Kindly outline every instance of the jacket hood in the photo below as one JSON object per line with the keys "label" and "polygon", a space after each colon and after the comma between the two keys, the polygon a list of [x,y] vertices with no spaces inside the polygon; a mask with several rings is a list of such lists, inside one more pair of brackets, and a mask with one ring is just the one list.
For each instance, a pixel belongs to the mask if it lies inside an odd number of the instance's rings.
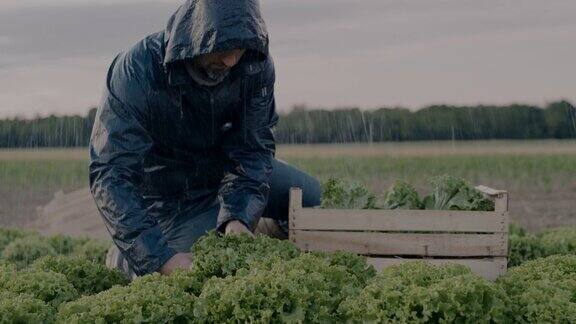
{"label": "jacket hood", "polygon": [[268,36],[265,24],[260,9],[259,0],[187,0],[169,20],[164,38],[166,48],[164,62],[166,66],[176,62],[191,59],[199,55],[240,48],[254,51],[264,56],[268,56]]}

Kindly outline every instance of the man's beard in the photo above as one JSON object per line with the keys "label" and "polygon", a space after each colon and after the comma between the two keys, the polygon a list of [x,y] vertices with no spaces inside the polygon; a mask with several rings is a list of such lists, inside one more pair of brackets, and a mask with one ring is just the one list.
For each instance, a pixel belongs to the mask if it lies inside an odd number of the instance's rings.
{"label": "man's beard", "polygon": [[208,67],[204,69],[204,71],[208,77],[209,78],[213,80],[221,80],[228,75],[229,70],[227,69],[212,69]]}
{"label": "man's beard", "polygon": [[206,86],[214,86],[218,84],[224,80],[229,73],[229,69],[211,69],[208,67],[204,68],[195,63],[186,64],[186,68],[189,74],[198,84]]}

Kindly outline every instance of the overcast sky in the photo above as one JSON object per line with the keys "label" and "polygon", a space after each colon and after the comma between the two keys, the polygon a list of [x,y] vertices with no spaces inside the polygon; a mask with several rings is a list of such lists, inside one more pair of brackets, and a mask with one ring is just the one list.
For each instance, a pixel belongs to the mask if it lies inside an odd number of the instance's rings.
{"label": "overcast sky", "polygon": [[[337,107],[358,106],[364,108],[399,105],[414,108],[436,103],[463,104],[521,102],[539,104],[563,98],[576,102],[576,1],[571,0],[310,0],[263,0],[262,4],[271,39],[271,49],[277,69],[276,95],[279,109],[285,110],[296,104],[306,104],[311,107]],[[56,114],[85,113],[88,107],[97,105],[103,86],[107,66],[117,53],[129,47],[147,34],[163,29],[168,18],[184,0],[0,0],[0,117],[20,115],[25,116]]]}

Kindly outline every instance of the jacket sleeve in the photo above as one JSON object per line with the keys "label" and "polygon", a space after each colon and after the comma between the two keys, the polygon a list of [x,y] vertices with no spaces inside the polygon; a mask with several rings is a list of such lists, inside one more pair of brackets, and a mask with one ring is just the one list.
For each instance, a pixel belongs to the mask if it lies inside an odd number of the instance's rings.
{"label": "jacket sleeve", "polygon": [[250,230],[254,230],[266,206],[270,189],[270,181],[272,170],[272,162],[275,152],[275,142],[272,128],[278,122],[278,116],[275,110],[274,89],[275,74],[272,59],[268,58],[254,83],[247,92],[246,102],[239,124],[235,126],[224,136],[223,149],[227,156],[229,162],[219,192],[220,209],[218,214],[217,227],[218,231],[223,232],[225,223],[231,220],[238,220],[244,223]]}
{"label": "jacket sleeve", "polygon": [[121,55],[113,61],[108,73],[105,92],[98,110],[90,141],[90,187],[97,206],[114,241],[138,276],[156,271],[176,253],[168,245],[159,226],[153,218],[148,216],[138,189],[142,181],[143,169],[143,161],[152,146],[152,140],[146,129],[146,125],[148,106],[145,82],[138,79],[142,72],[135,71],[138,65],[133,59],[125,55]]}

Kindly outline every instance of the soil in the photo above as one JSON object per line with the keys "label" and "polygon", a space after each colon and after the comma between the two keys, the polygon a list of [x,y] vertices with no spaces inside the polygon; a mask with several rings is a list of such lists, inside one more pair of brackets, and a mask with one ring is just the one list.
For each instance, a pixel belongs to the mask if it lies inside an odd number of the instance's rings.
{"label": "soil", "polygon": [[[27,224],[28,227],[46,235],[51,235],[60,233],[75,236],[86,236],[98,238],[108,238],[108,233],[87,187],[67,194],[57,193],[51,202],[38,210],[38,219]],[[537,232],[543,229],[552,227],[576,225],[576,210],[574,206],[574,198],[576,194],[576,188],[567,187],[562,191],[544,192],[518,192],[510,195],[510,212],[512,221],[516,222],[533,232]],[[18,224],[23,221],[16,219]]]}
{"label": "soil", "polygon": [[31,223],[37,218],[37,214],[40,208],[51,201],[54,196],[54,192],[48,189],[36,188],[28,190],[19,190],[16,192],[10,188],[0,187],[0,226],[9,227],[23,227]]}
{"label": "soil", "polygon": [[30,228],[36,230],[45,235],[64,234],[75,236],[86,236],[96,238],[108,238],[108,233],[104,223],[97,209],[92,196],[88,188],[84,188],[67,194],[60,192],[57,193],[52,201],[45,206],[38,209],[38,219],[27,226]]}

